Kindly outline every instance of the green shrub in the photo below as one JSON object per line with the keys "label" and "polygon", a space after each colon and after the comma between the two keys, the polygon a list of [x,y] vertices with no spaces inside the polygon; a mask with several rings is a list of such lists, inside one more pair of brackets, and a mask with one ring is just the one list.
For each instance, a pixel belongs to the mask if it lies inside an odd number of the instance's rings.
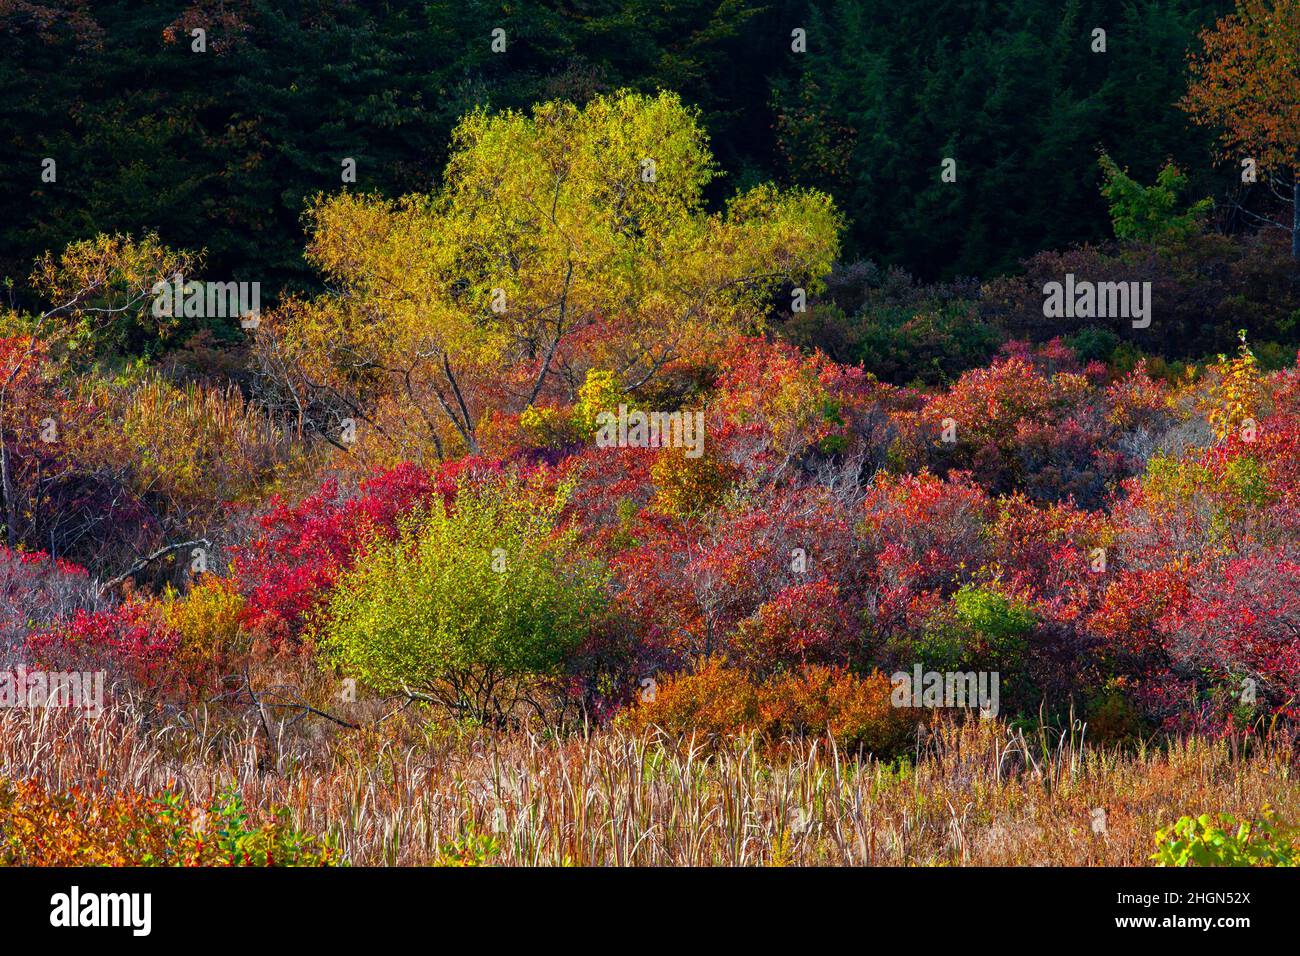
{"label": "green shrub", "polygon": [[[182,796],[172,793],[164,794],[154,802],[156,812],[146,841],[134,835],[127,840],[128,844],[142,843],[139,864],[162,866],[177,865],[188,858],[190,863],[206,862],[202,850],[216,859],[240,866],[307,866],[332,865],[338,862],[339,850],[329,838],[320,841],[293,828],[286,809],[273,810],[273,822],[250,826],[250,816],[239,793],[232,787],[219,794],[209,806],[203,819],[206,829],[197,834],[193,811]],[[160,851],[155,849],[160,833],[166,836]]]}
{"label": "green shrub", "polygon": [[1067,345],[1074,350],[1080,362],[1085,364],[1094,361],[1110,363],[1121,344],[1121,339],[1111,330],[1095,326],[1088,326],[1067,339]]}
{"label": "green shrub", "polygon": [[460,493],[454,504],[405,518],[395,541],[380,541],[339,580],[329,601],[319,640],[327,660],[379,692],[412,691],[480,721],[501,723],[537,680],[559,674],[604,604],[605,573],[574,555],[572,530],[561,530],[558,519],[567,493],[539,494],[511,481]]}
{"label": "green shrub", "polygon": [[1157,175],[1155,184],[1147,188],[1135,181],[1104,152],[1098,161],[1106,178],[1100,190],[1108,201],[1115,236],[1120,240],[1138,242],[1175,241],[1186,238],[1196,233],[1213,207],[1212,199],[1206,198],[1192,202],[1179,213],[1180,195],[1187,189],[1188,177],[1173,163],[1167,162]]}
{"label": "green shrub", "polygon": [[480,832],[472,823],[468,828],[454,839],[441,845],[434,866],[447,867],[479,867],[491,865],[501,851],[500,845],[494,836]]}
{"label": "green shrub", "polygon": [[1030,608],[989,587],[968,584],[963,586],[931,620],[916,649],[923,663],[937,671],[959,671],[977,668],[999,669],[1022,659],[1027,646],[1027,639],[1037,621]]}
{"label": "green shrub", "polygon": [[1172,827],[1159,830],[1156,835],[1157,851],[1149,858],[1161,866],[1228,866],[1239,867],[1262,866],[1297,866],[1297,850],[1293,831],[1275,824],[1273,811],[1265,807],[1261,821],[1239,821],[1229,813],[1219,814],[1217,821],[1207,813],[1195,818],[1183,816]]}
{"label": "green shrub", "polygon": [[937,385],[954,381],[964,372],[987,363],[1001,341],[998,332],[979,317],[976,303],[968,300],[934,301],[899,304],[866,302],[850,315],[834,304],[821,305],[788,321],[784,330],[790,340],[806,348],[821,348],[841,362],[862,365],[881,380],[897,384]]}
{"label": "green shrub", "polygon": [[1130,742],[1142,736],[1144,725],[1140,713],[1126,692],[1125,684],[1121,679],[1112,678],[1095,694],[1087,701],[1087,736],[1090,741],[1104,746]]}

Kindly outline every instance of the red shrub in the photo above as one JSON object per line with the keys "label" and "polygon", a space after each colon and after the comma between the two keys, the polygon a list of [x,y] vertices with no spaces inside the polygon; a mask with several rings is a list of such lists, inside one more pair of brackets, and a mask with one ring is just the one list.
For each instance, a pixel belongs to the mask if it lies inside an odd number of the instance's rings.
{"label": "red shrub", "polygon": [[31,632],[40,630],[79,611],[93,610],[100,604],[95,588],[84,568],[59,559],[51,560],[48,555],[38,552],[30,553],[14,552],[0,545],[0,665],[17,651]]}
{"label": "red shrub", "polygon": [[740,622],[733,642],[738,659],[753,673],[764,673],[774,668],[805,663],[845,661],[851,653],[862,628],[850,605],[841,595],[837,586],[830,581],[820,580],[788,586],[758,608],[754,614]]}
{"label": "red shrub", "polygon": [[[851,512],[823,489],[803,488],[769,492],[732,513],[713,515],[708,523],[648,518],[635,528],[640,541],[612,558],[618,581],[617,607],[630,618],[659,663],[677,666],[692,656],[722,654],[731,661],[766,668],[783,662],[756,657],[757,647],[770,640],[783,644],[792,661],[802,653],[833,653],[857,637],[848,602],[866,598],[862,575],[867,570],[853,532]],[[805,587],[822,587],[821,594],[838,593],[843,612],[833,611],[818,618],[817,631],[802,649],[778,636],[802,613],[798,606],[811,595]],[[740,623],[752,618],[744,635],[737,633]],[[762,618],[760,609],[775,601]]]}
{"label": "red shrub", "polygon": [[1230,685],[1231,693],[1239,699],[1255,695],[1262,702],[1285,707],[1294,715],[1300,715],[1300,561],[1283,549],[1270,549],[1222,562],[1207,562],[1189,574],[1187,602],[1175,608],[1160,621],[1174,662],[1189,670],[1202,668]]}
{"label": "red shrub", "polygon": [[901,477],[880,474],[866,493],[862,529],[869,552],[876,554],[877,621],[884,632],[901,625],[911,612],[956,589],[987,561],[988,551],[985,530],[994,513],[991,499],[963,473],[954,473],[946,480],[924,473]]}
{"label": "red shrub", "polygon": [[49,670],[107,670],[114,678],[125,677],[136,688],[172,691],[185,684],[188,675],[179,673],[176,658],[182,635],[165,626],[158,603],[132,601],[110,610],[95,612],[78,611],[71,620],[31,636],[27,645],[33,662]]}
{"label": "red shrub", "polygon": [[483,472],[499,472],[499,466],[470,458],[446,465],[433,475],[410,463],[375,475],[362,483],[356,496],[344,497],[335,481],[326,481],[317,493],[292,506],[273,498],[271,510],[259,519],[263,534],[237,551],[233,563],[234,572],[247,599],[246,625],[253,633],[276,644],[299,637],[308,614],[317,606],[337,578],[375,536],[392,537],[399,517],[415,508],[429,504],[438,495],[448,502],[454,499],[458,481]]}

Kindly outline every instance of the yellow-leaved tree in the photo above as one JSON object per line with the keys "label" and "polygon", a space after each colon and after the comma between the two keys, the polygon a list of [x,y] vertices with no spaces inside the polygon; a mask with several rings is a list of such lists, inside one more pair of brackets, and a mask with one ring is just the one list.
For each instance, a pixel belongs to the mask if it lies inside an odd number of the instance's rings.
{"label": "yellow-leaved tree", "polygon": [[590,370],[606,372],[632,397],[668,363],[709,347],[732,332],[760,327],[778,291],[793,285],[815,290],[837,254],[841,217],[823,193],[760,186],[732,197],[718,212],[706,208],[704,188],[719,175],[696,113],[671,92],[651,96],[622,92],[578,106],[558,100],[534,107],[531,114],[472,112],[455,129],[451,158],[438,191],[394,200],[349,193],[317,198],[309,210],[309,258],[324,274],[332,291],[314,298],[292,300],[265,318],[258,332],[258,354],[274,400],[303,426],[340,445],[356,444],[369,460],[438,458],[479,450],[478,426],[488,412],[516,414],[539,402],[573,403]]}

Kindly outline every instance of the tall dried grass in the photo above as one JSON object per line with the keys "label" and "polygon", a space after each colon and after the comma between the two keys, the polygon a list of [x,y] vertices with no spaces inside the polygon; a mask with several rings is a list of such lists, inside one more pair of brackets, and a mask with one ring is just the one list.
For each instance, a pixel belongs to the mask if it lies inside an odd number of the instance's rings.
{"label": "tall dried grass", "polygon": [[[1156,829],[1183,814],[1224,811],[1252,817],[1267,803],[1287,822],[1300,822],[1293,747],[1281,741],[1242,749],[1232,741],[1192,738],[1126,753],[1085,745],[1079,724],[1052,739],[1029,740],[996,722],[942,724],[918,747],[917,760],[889,763],[842,753],[829,741],[791,741],[769,746],[741,738],[713,747],[604,730],[584,738],[557,739],[530,733],[419,736],[419,724],[399,719],[378,730],[284,730],[272,756],[254,720],[233,729],[189,721],[153,722],[121,703],[94,720],[68,710],[0,711],[0,777],[41,780],[48,788],[175,789],[203,801],[233,779],[250,807],[286,806],[298,828],[333,835],[353,865],[415,865],[435,862],[443,845],[473,830],[497,839],[496,863],[514,865],[1145,865]],[[1094,829],[1097,808],[1105,811],[1104,833]]]}

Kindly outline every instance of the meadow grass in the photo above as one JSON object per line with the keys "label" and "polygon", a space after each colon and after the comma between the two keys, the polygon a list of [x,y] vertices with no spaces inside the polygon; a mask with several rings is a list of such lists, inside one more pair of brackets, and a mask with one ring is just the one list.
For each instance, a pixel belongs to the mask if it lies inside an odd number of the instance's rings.
{"label": "meadow grass", "polygon": [[997,721],[947,721],[934,726],[910,757],[888,761],[841,752],[831,740],[677,740],[610,730],[561,738],[541,733],[452,732],[410,712],[362,731],[302,723],[280,731],[270,746],[259,721],[218,723],[210,717],[152,719],[131,705],[115,704],[96,720],[60,709],[0,711],[0,779],[39,781],[50,790],[176,792],[203,802],[234,781],[254,813],[281,805],[302,831],[331,835],[353,865],[426,865],[459,856],[503,865],[732,866],[771,865],[1148,865],[1155,831],[1183,815],[1222,811],[1253,819],[1268,805],[1288,824],[1300,822],[1293,742],[1188,737],[1123,749],[1092,746],[1082,724],[1032,738]]}

